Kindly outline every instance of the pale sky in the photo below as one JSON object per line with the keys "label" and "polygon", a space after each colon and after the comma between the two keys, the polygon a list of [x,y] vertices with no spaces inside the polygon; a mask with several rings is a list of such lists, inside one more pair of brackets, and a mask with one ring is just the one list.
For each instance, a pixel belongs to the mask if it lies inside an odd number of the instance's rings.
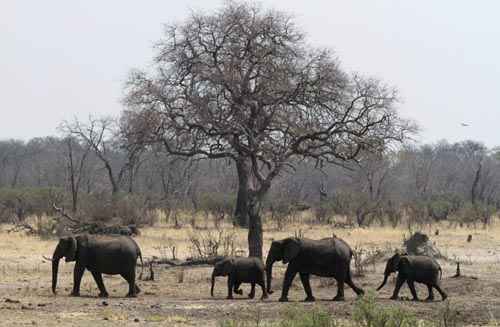
{"label": "pale sky", "polygon": [[[469,139],[480,141],[491,147],[500,145],[500,19],[500,1],[432,0],[419,1],[383,0],[348,1],[290,0],[263,0],[263,6],[287,11],[293,14],[313,45],[333,48],[340,59],[345,70],[358,72],[380,78],[398,88],[403,101],[399,106],[403,115],[418,122],[422,128],[420,140],[424,142],[435,142],[443,138],[451,142]],[[90,114],[118,115],[122,108],[120,101],[123,83],[130,68],[146,68],[153,56],[152,45],[161,37],[163,24],[181,20],[188,15],[190,8],[208,10],[223,4],[220,0],[189,1],[85,0],[0,0],[0,139],[13,138],[27,139],[37,136],[55,135],[57,126],[62,120],[77,117],[84,119]],[[462,121],[471,125],[467,127],[461,127]]]}

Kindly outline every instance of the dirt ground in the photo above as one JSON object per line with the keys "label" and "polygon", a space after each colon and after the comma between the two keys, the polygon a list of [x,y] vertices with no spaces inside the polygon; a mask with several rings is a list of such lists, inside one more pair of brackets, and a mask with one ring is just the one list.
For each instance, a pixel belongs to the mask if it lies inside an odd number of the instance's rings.
{"label": "dirt ground", "polygon": [[[98,291],[90,274],[86,273],[82,282],[81,298],[70,297],[73,263],[61,263],[58,284],[58,296],[52,295],[50,288],[51,279],[50,264],[42,256],[50,257],[57,240],[43,240],[18,233],[6,233],[6,227],[0,227],[0,326],[23,326],[28,325],[51,326],[59,325],[68,326],[215,326],[223,319],[276,320],[286,306],[295,305],[307,307],[322,306],[340,319],[348,320],[351,315],[356,295],[347,287],[345,302],[330,302],[336,292],[336,284],[326,279],[315,278],[312,282],[313,292],[317,300],[314,304],[301,302],[305,296],[298,277],[295,281],[289,295],[290,303],[278,303],[284,267],[279,263],[275,263],[273,286],[275,293],[266,301],[246,299],[249,286],[243,285],[245,294],[233,300],[226,300],[226,279],[217,279],[215,297],[211,298],[209,293],[211,267],[199,267],[188,269],[155,267],[155,281],[138,281],[142,291],[138,298],[130,299],[124,297],[127,292],[127,283],[119,277],[105,276],[104,282],[111,296],[106,299],[97,298]],[[449,296],[451,306],[458,311],[466,325],[490,325],[500,318],[500,273],[500,229],[498,224],[487,229],[449,229],[440,225],[440,236],[432,236],[433,240],[450,261],[440,261],[443,268],[443,285]],[[162,244],[168,241],[178,245],[178,257],[186,257],[190,255],[188,237],[194,231],[190,228],[175,229],[167,227],[147,228],[137,239],[146,258],[164,255]],[[399,246],[406,231],[402,229],[382,228],[335,230],[336,235],[347,240],[353,248],[374,249],[387,249]],[[376,295],[378,303],[390,306],[401,306],[416,313],[419,318],[429,320],[438,319],[445,305],[436,293],[437,302],[429,303],[404,300],[411,295],[406,286],[401,291],[402,301],[389,300],[395,282],[391,279],[387,286]],[[268,249],[271,240],[293,235],[299,228],[305,237],[318,238],[331,235],[334,230],[324,226],[291,226],[288,231],[265,230],[264,252]],[[354,278],[355,283],[367,290],[373,290],[381,283],[384,261],[368,265],[364,276]],[[236,230],[237,246],[245,247],[246,234],[244,230]],[[453,278],[456,267],[453,261],[459,259],[462,263],[462,273],[465,277]],[[419,297],[426,298],[426,288],[418,287]],[[472,234],[472,242],[468,243],[466,239],[468,234]],[[256,293],[258,299],[261,295],[259,288]],[[433,235],[434,226],[428,233]]]}

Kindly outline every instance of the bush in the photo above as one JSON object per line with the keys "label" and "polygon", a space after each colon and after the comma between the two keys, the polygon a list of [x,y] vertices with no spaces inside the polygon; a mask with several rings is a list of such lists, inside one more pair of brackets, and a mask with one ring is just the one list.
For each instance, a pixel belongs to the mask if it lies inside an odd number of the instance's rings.
{"label": "bush", "polygon": [[461,225],[464,224],[468,226],[472,225],[476,226],[477,223],[481,223],[485,225],[489,225],[496,210],[494,206],[483,203],[477,203],[473,204],[468,202],[458,211],[456,219]]}
{"label": "bush", "polygon": [[262,322],[261,317],[257,315],[256,319],[248,320],[224,320],[219,323],[219,327],[333,327],[337,326],[337,323],[330,313],[324,309],[319,307],[314,307],[311,309],[299,306],[289,305],[281,314],[281,320],[277,322]]}
{"label": "bush", "polygon": [[28,216],[33,215],[40,217],[44,215],[52,212],[52,204],[63,201],[64,195],[63,189],[52,187],[29,187],[25,188],[4,188],[0,189],[0,223],[14,223],[23,222]]}
{"label": "bush", "polygon": [[211,231],[201,232],[194,232],[189,235],[190,249],[192,257],[197,258],[206,258],[216,256],[234,256],[239,252],[236,246],[236,234],[233,232],[226,232],[223,230],[216,230],[215,232]]}
{"label": "bush", "polygon": [[363,327],[410,327],[419,326],[418,321],[414,314],[404,310],[404,309],[398,307],[378,305],[375,301],[375,297],[373,293],[369,293],[357,301],[354,309],[353,318],[356,323],[356,326]]}
{"label": "bush", "polygon": [[333,327],[338,326],[332,315],[323,308],[315,307],[311,309],[307,309],[303,307],[289,306],[282,314],[283,318],[278,325],[280,327]]}
{"label": "bush", "polygon": [[143,196],[132,194],[120,194],[113,196],[104,193],[93,193],[84,197],[81,202],[79,216],[83,218],[82,221],[90,222],[107,223],[113,221],[113,223],[121,225],[132,225],[141,226],[154,224],[156,217],[153,211],[148,208],[146,200]]}
{"label": "bush", "polygon": [[230,217],[234,210],[235,199],[234,196],[227,195],[219,193],[205,193],[201,195],[200,205],[200,209],[204,211],[206,217],[212,216],[214,220],[214,224],[217,228],[226,217]]}

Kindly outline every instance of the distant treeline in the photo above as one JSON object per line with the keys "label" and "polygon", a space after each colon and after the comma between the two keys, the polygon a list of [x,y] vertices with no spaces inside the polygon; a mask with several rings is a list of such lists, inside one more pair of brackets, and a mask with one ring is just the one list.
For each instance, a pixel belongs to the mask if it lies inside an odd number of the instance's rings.
{"label": "distant treeline", "polygon": [[[146,212],[163,208],[168,215],[180,210],[203,212],[217,220],[231,219],[238,187],[234,164],[225,160],[200,160],[169,155],[158,145],[132,150],[117,136],[104,130],[100,140],[76,136],[35,138],[28,141],[12,140],[0,140],[0,219],[4,222],[21,221],[30,215],[39,215],[52,212],[52,202],[64,206],[76,216],[84,216],[89,219],[106,221],[114,217],[125,219],[124,223],[152,223]],[[345,167],[320,165],[315,161],[298,161],[274,183],[265,203],[266,216],[275,220],[279,227],[300,210],[312,209],[317,223],[335,223],[334,217],[345,216],[345,223],[363,225],[375,223],[425,223],[444,220],[460,224],[488,223],[500,205],[500,150],[490,149],[477,142],[467,141],[452,144],[443,141],[436,144],[408,145],[381,155],[367,155],[356,164]]]}

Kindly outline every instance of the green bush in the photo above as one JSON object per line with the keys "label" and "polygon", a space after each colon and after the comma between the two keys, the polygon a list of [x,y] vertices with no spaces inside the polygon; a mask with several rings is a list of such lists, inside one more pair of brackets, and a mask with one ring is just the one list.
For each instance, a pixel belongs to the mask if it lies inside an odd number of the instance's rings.
{"label": "green bush", "polygon": [[249,320],[225,320],[219,323],[219,327],[334,327],[338,326],[336,322],[330,313],[324,309],[319,307],[307,308],[301,306],[289,305],[281,314],[281,320],[276,322],[262,322],[261,319]]}
{"label": "green bush", "polygon": [[412,313],[407,311],[402,308],[391,306],[383,306],[376,303],[374,294],[370,293],[358,300],[354,308],[353,316],[356,326],[363,327],[413,327],[419,325],[416,316]]}
{"label": "green bush", "polygon": [[303,307],[289,306],[283,313],[283,319],[279,322],[278,326],[281,327],[333,327],[337,326],[337,325],[331,314],[324,309],[323,308],[315,307],[311,309],[307,309]]}

